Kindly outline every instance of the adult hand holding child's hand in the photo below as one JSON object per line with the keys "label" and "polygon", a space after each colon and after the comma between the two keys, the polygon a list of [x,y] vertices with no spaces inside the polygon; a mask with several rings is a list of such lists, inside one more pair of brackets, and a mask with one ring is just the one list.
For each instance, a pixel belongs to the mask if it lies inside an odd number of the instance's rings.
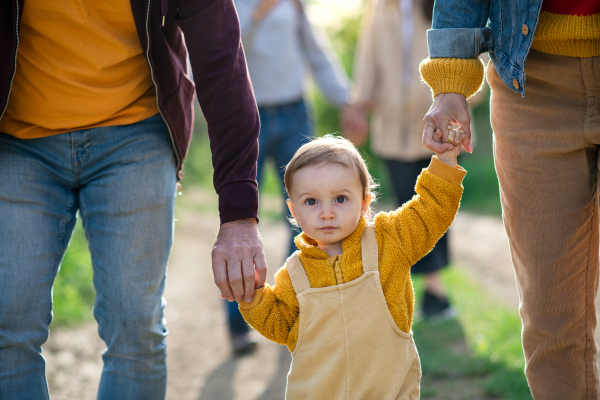
{"label": "adult hand holding child's hand", "polygon": [[257,222],[253,217],[229,222],[221,225],[212,250],[212,265],[215,282],[221,291],[221,297],[230,301],[245,301],[250,304],[254,296],[254,287],[262,287],[265,283],[267,271],[262,239],[258,231]]}
{"label": "adult hand holding child's hand", "polygon": [[[457,160],[458,155],[461,149],[461,144],[466,137],[466,133],[462,128],[454,129],[451,124],[448,124],[447,130],[448,132],[447,142],[446,143],[450,144],[445,151],[441,152],[436,152],[436,157],[441,161],[454,168],[458,167]],[[442,136],[439,133],[438,136]]]}
{"label": "adult hand holding child's hand", "polygon": [[423,145],[436,153],[442,153],[453,145],[449,140],[448,135],[452,129],[451,124],[458,125],[464,132],[464,137],[462,140],[462,145],[466,151],[472,153],[471,134],[470,126],[471,118],[465,96],[461,94],[453,93],[443,93],[436,96],[428,112],[423,119],[424,126],[423,137]]}
{"label": "adult hand holding child's hand", "polygon": [[282,0],[260,0],[260,1],[254,11],[252,18],[255,22],[260,22],[278,3]]}

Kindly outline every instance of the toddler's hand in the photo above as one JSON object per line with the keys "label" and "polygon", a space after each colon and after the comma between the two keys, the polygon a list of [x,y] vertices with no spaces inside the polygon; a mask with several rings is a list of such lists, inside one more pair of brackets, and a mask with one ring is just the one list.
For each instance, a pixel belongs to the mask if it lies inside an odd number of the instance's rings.
{"label": "toddler's hand", "polygon": [[436,153],[436,157],[441,161],[455,168],[458,166],[457,161],[457,157],[460,152],[461,148],[461,143],[463,139],[467,136],[462,128],[454,129],[450,123],[448,126],[448,139],[446,143],[449,143],[453,145],[447,150],[441,153]]}

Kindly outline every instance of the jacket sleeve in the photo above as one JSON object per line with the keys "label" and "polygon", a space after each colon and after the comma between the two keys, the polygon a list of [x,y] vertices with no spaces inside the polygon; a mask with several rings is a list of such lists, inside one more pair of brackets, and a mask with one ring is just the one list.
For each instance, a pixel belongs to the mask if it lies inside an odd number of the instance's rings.
{"label": "jacket sleeve", "polygon": [[347,102],[349,84],[346,74],[337,55],[331,50],[329,42],[323,33],[316,28],[312,27],[303,9],[300,13],[302,18],[300,31],[302,48],[310,66],[313,76],[319,87],[327,99],[340,106]]}
{"label": "jacket sleeve", "polygon": [[256,162],[258,154],[258,136],[260,128],[259,116],[252,88],[248,74],[240,37],[240,27],[235,7],[232,0],[183,0],[178,3],[178,24],[184,34],[197,90],[197,97],[207,123],[214,171],[213,183],[219,198],[219,208],[221,224],[243,218],[258,218],[258,192],[256,180]]}
{"label": "jacket sleeve", "polygon": [[284,345],[288,343],[289,336],[299,317],[299,304],[290,278],[286,267],[282,267],[275,275],[276,284],[273,286],[265,285],[265,287],[256,291],[254,299],[251,303],[239,302],[240,311],[245,320],[255,329],[265,337],[277,343]]}
{"label": "jacket sleeve", "polygon": [[451,224],[458,210],[463,189],[461,182],[467,172],[460,168],[453,168],[432,157],[432,161],[428,168],[423,171],[417,180],[416,189],[417,195],[398,209],[389,213],[380,213],[374,218],[379,230],[383,229],[389,233],[385,236],[390,240],[395,240],[408,265],[412,265],[429,252]]}
{"label": "jacket sleeve", "polygon": [[484,69],[482,62],[478,58],[479,54],[493,50],[493,39],[491,29],[486,26],[490,10],[490,2],[486,0],[446,0],[435,2],[432,27],[427,33],[429,58],[422,62],[420,69],[423,80],[430,86],[434,97],[441,93],[459,93],[468,98],[479,90],[483,81]]}

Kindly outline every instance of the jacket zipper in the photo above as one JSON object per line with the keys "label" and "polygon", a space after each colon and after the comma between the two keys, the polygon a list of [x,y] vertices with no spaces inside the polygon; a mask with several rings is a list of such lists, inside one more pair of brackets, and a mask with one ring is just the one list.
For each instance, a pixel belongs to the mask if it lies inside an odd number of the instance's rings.
{"label": "jacket zipper", "polygon": [[19,7],[18,0],[15,0],[16,6],[16,34],[17,44],[15,54],[15,58],[14,63],[15,65],[13,75],[12,75],[8,93],[6,101],[2,111],[2,113],[0,113],[0,120],[4,114],[7,107],[9,98],[10,98],[10,94],[15,75],[16,75],[17,58],[19,43],[19,20],[18,22],[19,14]]}
{"label": "jacket zipper", "polygon": [[340,264],[339,255],[337,255],[335,260],[334,263],[334,271],[336,279],[336,284],[344,284],[342,274],[339,264]]}
{"label": "jacket zipper", "polygon": [[176,148],[171,128],[165,118],[163,114],[159,103],[158,88],[153,73],[152,63],[150,59],[150,44],[149,23],[149,19],[151,4],[151,0],[148,0],[148,4],[146,24],[147,43],[146,56],[150,70],[151,79],[155,87],[156,93],[156,100],[157,108],[166,125],[168,129],[172,144],[175,155],[177,159],[177,165],[178,177],[179,175],[179,171],[182,163],[179,155]]}

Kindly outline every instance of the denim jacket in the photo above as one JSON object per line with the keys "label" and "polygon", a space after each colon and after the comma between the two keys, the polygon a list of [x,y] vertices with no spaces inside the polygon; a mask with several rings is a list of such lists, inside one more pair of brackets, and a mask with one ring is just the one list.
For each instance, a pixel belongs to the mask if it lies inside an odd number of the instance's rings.
{"label": "denim jacket", "polygon": [[542,0],[436,0],[434,10],[432,28],[427,33],[429,58],[469,58],[478,57],[480,53],[488,52],[499,76],[508,87],[524,96],[525,90],[525,63],[536,29],[542,3]]}

